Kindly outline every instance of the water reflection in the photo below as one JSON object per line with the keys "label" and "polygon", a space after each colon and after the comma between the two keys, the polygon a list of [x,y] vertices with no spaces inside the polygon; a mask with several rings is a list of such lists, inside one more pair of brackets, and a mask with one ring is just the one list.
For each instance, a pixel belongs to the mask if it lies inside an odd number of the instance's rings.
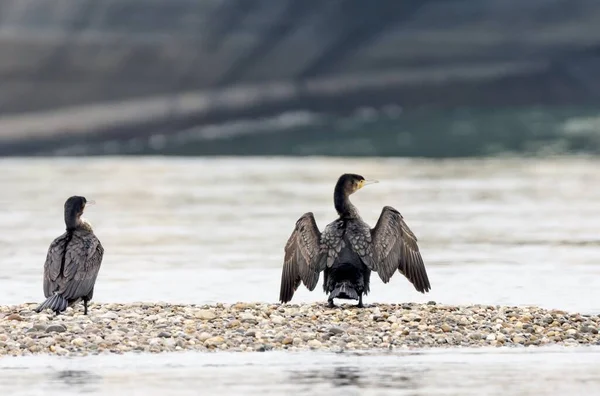
{"label": "water reflection", "polygon": [[102,377],[89,371],[81,370],[62,370],[51,375],[51,382],[57,382],[67,386],[72,391],[75,391],[83,393],[92,393],[96,391]]}
{"label": "water reflection", "polygon": [[334,367],[325,367],[321,369],[315,370],[292,371],[290,375],[291,382],[302,385],[328,384],[335,388],[342,387],[365,388],[392,388],[400,390],[416,390],[420,389],[423,376],[426,370],[417,370],[412,368],[402,367],[383,367],[379,369],[375,367],[367,369],[354,366],[343,365]]}
{"label": "water reflection", "polygon": [[208,354],[191,352],[156,354],[97,355],[78,358],[39,356],[0,359],[0,395],[21,396],[39,395],[52,396],[65,396],[91,394],[100,396],[121,395],[163,395],[194,396],[200,394],[227,396],[242,395],[381,396],[390,395],[399,396],[477,396],[481,395],[500,396],[561,396],[567,394],[600,394],[597,368],[600,363],[600,348],[567,348],[549,347],[532,349],[520,348],[456,349],[429,351],[418,354],[351,354],[270,352],[261,354],[217,353]]}

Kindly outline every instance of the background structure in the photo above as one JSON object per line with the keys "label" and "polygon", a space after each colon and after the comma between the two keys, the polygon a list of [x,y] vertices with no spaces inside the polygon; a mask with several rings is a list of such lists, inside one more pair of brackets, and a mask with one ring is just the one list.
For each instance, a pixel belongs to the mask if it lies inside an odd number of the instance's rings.
{"label": "background structure", "polygon": [[540,146],[552,147],[551,151],[598,151],[596,109],[600,99],[600,3],[595,0],[382,0],[374,2],[343,0],[3,0],[0,7],[0,155],[51,153],[73,154],[134,153],[209,154],[339,154],[338,139],[358,139],[360,144],[347,144],[343,150],[358,155],[473,155],[511,151],[539,151]]}

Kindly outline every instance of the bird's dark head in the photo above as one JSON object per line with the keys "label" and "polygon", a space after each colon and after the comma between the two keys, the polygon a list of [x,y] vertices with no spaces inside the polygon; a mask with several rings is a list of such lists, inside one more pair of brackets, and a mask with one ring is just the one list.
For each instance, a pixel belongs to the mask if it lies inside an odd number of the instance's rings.
{"label": "bird's dark head", "polygon": [[64,209],[65,223],[68,230],[71,230],[76,228],[80,225],[81,221],[81,217],[87,204],[92,204],[94,201],[87,201],[86,197],[80,196],[70,196],[66,201],[64,205]]}
{"label": "bird's dark head", "polygon": [[340,176],[336,185],[336,191],[342,191],[346,195],[352,194],[368,184],[378,183],[378,180],[366,180],[363,176],[356,174],[344,174]]}
{"label": "bird's dark head", "polygon": [[366,185],[379,182],[376,180],[366,180],[363,176],[356,174],[342,174],[339,178],[334,191],[334,203],[336,210],[340,216],[348,218],[354,218],[358,216],[358,213],[356,209],[350,202],[348,198],[349,196]]}

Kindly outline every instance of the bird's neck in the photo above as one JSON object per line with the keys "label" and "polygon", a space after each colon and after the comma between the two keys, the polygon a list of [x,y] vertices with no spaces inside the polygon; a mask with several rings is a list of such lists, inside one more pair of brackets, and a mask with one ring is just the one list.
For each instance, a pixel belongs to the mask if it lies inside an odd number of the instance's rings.
{"label": "bird's neck", "polygon": [[351,203],[349,199],[349,195],[341,188],[336,186],[336,188],[334,191],[334,205],[337,212],[340,218],[358,218],[359,216],[357,208]]}
{"label": "bird's neck", "polygon": [[65,223],[67,231],[73,231],[78,228],[80,223],[80,219],[76,216],[72,216],[65,214]]}
{"label": "bird's neck", "polygon": [[91,232],[92,230],[91,224],[86,220],[82,217],[65,215],[65,220],[66,230],[69,231],[74,231],[78,229],[86,230]]}
{"label": "bird's neck", "polygon": [[79,228],[89,232],[93,232],[93,229],[91,224],[87,219],[81,218],[80,219],[80,223]]}

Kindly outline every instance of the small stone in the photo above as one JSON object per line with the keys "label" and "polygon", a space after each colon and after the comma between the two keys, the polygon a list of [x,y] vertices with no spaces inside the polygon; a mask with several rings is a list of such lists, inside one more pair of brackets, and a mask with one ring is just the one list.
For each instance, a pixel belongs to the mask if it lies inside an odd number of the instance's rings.
{"label": "small stone", "polygon": [[164,332],[160,332],[158,335],[159,338],[171,338],[171,333],[163,331]]}
{"label": "small stone", "polygon": [[201,311],[197,311],[194,316],[198,319],[205,320],[209,321],[214,319],[217,317],[216,313],[210,310],[199,310]]}
{"label": "small stone", "polygon": [[524,337],[519,335],[517,335],[512,337],[513,342],[518,344],[522,344],[526,341]]}
{"label": "small stone", "polygon": [[286,339],[285,337],[281,343],[284,345],[289,345],[293,343],[295,341],[292,338],[288,337],[286,337]]}
{"label": "small stone", "polygon": [[277,324],[275,325],[280,325],[285,323],[285,319],[283,317],[276,315],[271,315],[270,320],[271,318],[272,323]]}
{"label": "small stone", "polygon": [[444,332],[448,332],[452,331],[452,327],[446,323],[443,323],[440,328]]}
{"label": "small stone", "polygon": [[210,338],[212,337],[212,335],[206,332],[202,332],[197,338],[202,342],[204,342]]}
{"label": "small stone", "polygon": [[101,318],[105,319],[109,319],[114,320],[119,318],[119,316],[114,312],[108,312],[100,316]]}
{"label": "small stone", "polygon": [[9,315],[6,317],[6,320],[19,321],[23,321],[23,318],[18,314],[14,313]]}
{"label": "small stone", "polygon": [[530,343],[536,343],[538,341],[538,337],[534,335],[532,335],[529,340]]}
{"label": "small stone", "polygon": [[35,324],[35,325],[27,330],[26,333],[39,332],[45,332],[46,328],[46,325],[40,324]]}
{"label": "small stone", "polygon": [[336,335],[342,334],[346,332],[342,329],[342,328],[334,326],[328,329],[329,334]]}
{"label": "small stone", "polygon": [[495,341],[496,339],[496,335],[492,333],[493,334],[489,334],[486,336],[486,340],[489,341]]}
{"label": "small stone", "polygon": [[71,341],[71,344],[78,347],[82,347],[86,344],[86,340],[82,338],[76,338]]}
{"label": "small stone", "polygon": [[518,321],[514,324],[515,328],[520,329],[524,328],[523,327],[523,323],[520,321]]}
{"label": "small stone", "polygon": [[212,337],[208,339],[204,342],[204,345],[209,347],[214,346],[212,347],[220,345],[223,343],[224,343],[224,338],[220,336],[215,336],[217,337]]}
{"label": "small stone", "polygon": [[273,340],[274,343],[278,343],[281,344],[285,338],[283,335],[280,335],[276,336]]}
{"label": "small stone", "polygon": [[240,326],[241,324],[242,323],[238,320],[236,319],[227,323],[227,327],[230,328],[236,328]]}
{"label": "small stone", "polygon": [[245,313],[240,315],[240,318],[243,323],[257,324],[258,322],[257,318],[254,315]]}
{"label": "small stone", "polygon": [[65,332],[67,330],[65,326],[61,324],[54,324],[56,325],[51,325],[47,327],[45,331],[46,333],[50,333],[54,332],[59,333]]}
{"label": "small stone", "polygon": [[315,339],[311,340],[310,340],[307,345],[312,349],[317,349],[321,348],[322,344],[321,342]]}
{"label": "small stone", "polygon": [[33,325],[32,329],[34,329],[40,331],[45,331],[45,330],[47,326],[43,324],[36,324],[34,325]]}

